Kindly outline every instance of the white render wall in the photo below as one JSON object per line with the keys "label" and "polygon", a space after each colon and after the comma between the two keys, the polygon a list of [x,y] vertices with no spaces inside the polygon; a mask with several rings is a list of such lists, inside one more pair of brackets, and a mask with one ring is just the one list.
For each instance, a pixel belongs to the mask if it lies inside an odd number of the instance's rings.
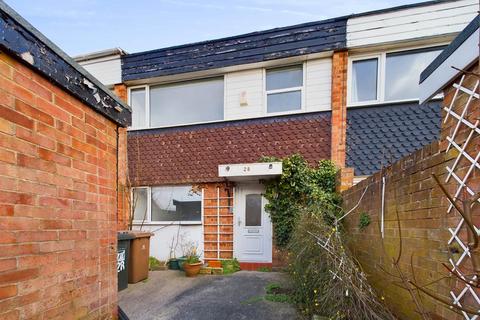
{"label": "white render wall", "polygon": [[[182,248],[182,244],[192,240],[198,246],[198,250],[203,260],[203,249],[204,251],[202,231],[203,229],[202,225],[143,225],[142,231],[154,232],[154,236],[150,240],[150,256],[153,256],[162,261],[167,261],[170,257],[170,247],[172,243],[172,239],[177,239],[177,233],[178,235],[178,244],[176,248],[176,258],[183,256]],[[134,230],[138,230],[139,226],[134,226]]]}
{"label": "white render wall", "polygon": [[[227,73],[224,78],[225,84],[224,115],[225,119],[228,120],[259,117],[263,115],[265,111],[264,102],[264,74],[263,69],[259,68],[257,69]],[[240,103],[242,92],[246,103],[243,107]]]}
{"label": "white render wall", "polygon": [[332,58],[324,58],[326,59],[307,60],[305,68],[305,98],[306,110],[307,112],[314,111],[323,111],[331,109],[331,89],[332,81],[331,77],[332,69]]}
{"label": "white render wall", "polygon": [[478,0],[462,0],[458,1],[447,2],[395,11],[352,18],[347,21],[347,48],[363,47],[402,41],[409,41],[431,37],[446,35],[460,32],[477,14],[479,8],[479,4]]}
{"label": "white render wall", "polygon": [[84,61],[79,61],[78,63],[107,87],[116,84],[122,83],[121,74],[121,63],[120,54],[112,56]]}
{"label": "white render wall", "polygon": [[[265,81],[265,73],[263,67],[258,69],[230,72],[225,74],[225,120],[229,120],[260,117],[269,115],[266,112]],[[331,57],[318,59],[310,60],[303,63],[304,67],[304,108],[303,112],[324,111],[331,109],[331,71],[332,73]],[[241,105],[242,100],[247,104]]]}

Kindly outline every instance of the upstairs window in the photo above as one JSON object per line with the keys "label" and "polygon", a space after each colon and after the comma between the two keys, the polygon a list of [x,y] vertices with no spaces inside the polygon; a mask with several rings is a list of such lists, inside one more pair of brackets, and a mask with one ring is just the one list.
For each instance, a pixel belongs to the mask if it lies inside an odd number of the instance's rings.
{"label": "upstairs window", "polygon": [[146,88],[142,87],[143,88],[139,88],[130,90],[130,104],[132,108],[132,128],[143,128],[147,127],[147,123],[146,100]]}
{"label": "upstairs window", "polygon": [[352,59],[349,67],[350,73],[350,80],[348,88],[349,92],[349,105],[364,105],[375,103],[406,101],[418,100],[419,94],[419,78],[421,71],[429,65],[441,51],[442,47],[436,47],[432,48],[421,49],[398,52],[384,52],[376,55]]}
{"label": "upstairs window", "polygon": [[164,85],[148,86],[130,89],[129,99],[132,110],[132,129],[139,129],[172,126],[222,120],[224,119],[224,82],[223,77],[217,78],[194,81],[190,81]]}
{"label": "upstairs window", "polygon": [[302,109],[303,74],[303,66],[294,66],[290,67],[286,67],[266,70],[266,89],[267,113],[278,113],[298,110]]}
{"label": "upstairs window", "polygon": [[223,120],[224,116],[224,83],[223,78],[215,78],[206,80],[192,81],[166,85],[154,86],[150,87],[150,126],[154,127],[169,126],[183,124],[205,122],[219,120]]}
{"label": "upstairs window", "polygon": [[419,95],[419,77],[421,72],[438,56],[441,51],[436,48],[431,50],[418,50],[406,52],[394,53],[386,54],[385,79],[385,101],[409,99],[418,99]]}
{"label": "upstairs window", "polygon": [[378,59],[368,59],[356,61],[352,62],[352,85],[351,92],[352,102],[356,102],[373,101],[377,100],[377,93],[378,63]]}

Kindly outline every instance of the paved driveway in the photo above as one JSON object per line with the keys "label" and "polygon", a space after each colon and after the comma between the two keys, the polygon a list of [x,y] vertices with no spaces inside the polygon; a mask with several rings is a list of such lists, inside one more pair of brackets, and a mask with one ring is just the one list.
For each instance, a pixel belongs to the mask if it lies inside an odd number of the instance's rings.
{"label": "paved driveway", "polygon": [[249,319],[262,320],[297,319],[295,308],[287,303],[265,301],[261,298],[265,295],[265,286],[270,283],[278,283],[286,285],[285,275],[274,272],[255,272],[241,271],[229,276],[199,276],[195,278],[186,278],[181,271],[152,271],[148,280],[132,285],[119,293],[119,304],[132,320],[160,319],[165,320],[181,320],[185,319],[198,320],[230,320]]}

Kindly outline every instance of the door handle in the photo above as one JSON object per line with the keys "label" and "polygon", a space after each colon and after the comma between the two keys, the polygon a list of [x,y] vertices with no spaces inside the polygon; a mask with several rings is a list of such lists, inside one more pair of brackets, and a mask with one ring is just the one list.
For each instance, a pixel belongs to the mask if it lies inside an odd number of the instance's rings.
{"label": "door handle", "polygon": [[241,220],[240,217],[237,221],[238,226],[241,226]]}

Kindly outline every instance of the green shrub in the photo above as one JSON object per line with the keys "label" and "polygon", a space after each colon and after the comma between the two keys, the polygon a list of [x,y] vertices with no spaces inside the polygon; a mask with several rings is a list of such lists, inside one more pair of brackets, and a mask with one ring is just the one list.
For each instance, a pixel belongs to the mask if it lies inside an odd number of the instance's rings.
{"label": "green shrub", "polygon": [[152,256],[150,256],[149,259],[149,268],[150,270],[154,270],[156,268],[160,267],[161,263],[158,259]]}
{"label": "green shrub", "polygon": [[360,230],[364,230],[369,224],[370,226],[371,220],[369,214],[365,212],[362,212],[359,217],[359,222],[358,226]]}
{"label": "green shrub", "polygon": [[222,260],[221,262],[223,270],[223,274],[230,274],[240,271],[240,265],[237,259],[235,258],[231,260]]}
{"label": "green shrub", "polygon": [[335,178],[337,169],[332,161],[328,160],[321,160],[316,167],[311,167],[308,163],[301,155],[295,154],[282,160],[272,157],[266,157],[261,160],[265,162],[278,161],[282,161],[283,167],[283,174],[279,177],[265,182],[265,198],[269,201],[265,208],[270,216],[274,229],[275,243],[280,247],[285,247],[288,243],[293,230],[303,208],[315,204],[321,204],[326,208],[324,218],[328,223],[333,223],[336,213],[341,202],[341,198],[335,191]]}
{"label": "green shrub", "polygon": [[305,209],[298,222],[288,247],[289,251],[289,272],[294,284],[294,290],[293,299],[304,315],[310,318],[314,315],[321,315],[333,319],[365,320],[394,319],[390,312],[377,297],[367,281],[366,277],[361,268],[345,246],[337,229],[327,224],[323,218],[325,208],[314,205]]}

